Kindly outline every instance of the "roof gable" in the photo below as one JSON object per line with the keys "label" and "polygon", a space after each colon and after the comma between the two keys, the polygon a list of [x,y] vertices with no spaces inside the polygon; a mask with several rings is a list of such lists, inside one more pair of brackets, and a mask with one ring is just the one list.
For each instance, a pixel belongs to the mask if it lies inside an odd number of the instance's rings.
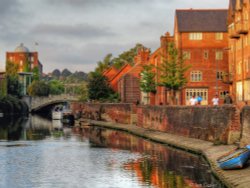
{"label": "roof gable", "polygon": [[[123,73],[123,70],[127,68],[127,66],[129,70],[130,69],[133,67],[131,65],[127,63],[127,64],[124,65],[113,77],[113,78],[112,77],[110,81],[114,80],[115,78],[119,78]],[[124,73],[125,75],[126,73],[127,72]]]}
{"label": "roof gable", "polygon": [[228,11],[225,9],[215,10],[217,9],[205,10],[196,9],[198,10],[191,9],[187,9],[189,10],[176,10],[176,20],[179,32],[227,32],[227,17]]}

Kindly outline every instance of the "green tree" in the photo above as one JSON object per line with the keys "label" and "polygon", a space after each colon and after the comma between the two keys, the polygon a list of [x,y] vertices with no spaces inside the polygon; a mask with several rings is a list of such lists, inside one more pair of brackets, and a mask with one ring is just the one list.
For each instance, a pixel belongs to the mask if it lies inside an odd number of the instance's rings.
{"label": "green tree", "polygon": [[34,67],[32,71],[33,73],[33,78],[32,76],[33,80],[39,80],[40,76],[39,75],[39,71],[38,67]]}
{"label": "green tree", "polygon": [[28,94],[31,96],[48,96],[50,91],[49,85],[44,81],[35,81],[37,80],[33,81],[31,85],[28,88]]}
{"label": "green tree", "polygon": [[116,58],[115,57],[112,61],[114,66],[118,69],[119,69],[127,63],[128,63],[133,66],[134,64],[134,58],[137,54],[138,49],[141,48],[146,48],[141,44],[136,44],[136,46],[127,51],[126,51],[122,53]]}
{"label": "green tree", "polygon": [[97,72],[92,72],[89,74],[88,87],[88,95],[89,99],[96,100],[106,99],[110,97],[109,96],[113,94],[114,92],[111,88],[106,78],[101,73]]}
{"label": "green tree", "polygon": [[20,82],[19,83],[18,75],[18,71],[19,67],[18,64],[16,64],[10,61],[7,61],[6,64],[6,72],[7,88],[7,94],[17,97],[21,97],[22,95],[22,86]]}
{"label": "green tree", "polygon": [[151,65],[143,65],[143,70],[140,75],[140,87],[141,91],[145,93],[146,95],[147,96],[142,95],[143,97],[142,101],[146,103],[147,104],[149,104],[149,93],[155,93],[156,91],[156,85],[155,78],[156,74],[153,69],[154,67],[154,66],[150,64]]}
{"label": "green tree", "polygon": [[64,93],[64,85],[61,81],[55,80],[51,80],[50,82],[49,80],[49,84],[48,82],[50,94],[55,95],[59,95],[63,93]]}
{"label": "green tree", "polygon": [[112,64],[112,54],[108,54],[104,57],[103,61],[100,61],[96,64],[98,64],[95,70],[95,72],[97,72],[101,73],[105,70],[109,68]]}
{"label": "green tree", "polygon": [[79,97],[79,100],[83,102],[87,101],[88,97],[88,90],[87,85],[84,81],[80,86],[76,88],[76,93]]}
{"label": "green tree", "polygon": [[141,91],[146,92],[144,93],[148,93],[152,92],[152,93],[156,92],[156,85],[155,78],[156,74],[153,69],[154,69],[154,67],[151,63],[150,65],[144,65],[143,67],[143,71],[141,72],[140,83],[140,87]]}
{"label": "green tree", "polygon": [[160,80],[159,85],[166,87],[168,89],[170,89],[171,93],[171,104],[175,104],[176,92],[177,91],[181,89],[187,83],[187,79],[185,77],[185,72],[191,67],[186,65],[185,65],[183,57],[179,54],[177,49],[175,48],[173,43],[170,43],[168,47],[167,56],[168,57],[163,57],[163,63],[158,67],[160,72]]}

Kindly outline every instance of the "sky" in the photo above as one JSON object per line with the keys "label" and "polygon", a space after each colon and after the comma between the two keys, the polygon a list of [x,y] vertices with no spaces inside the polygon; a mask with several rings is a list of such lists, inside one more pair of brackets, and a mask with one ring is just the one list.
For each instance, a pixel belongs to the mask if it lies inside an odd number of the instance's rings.
{"label": "sky", "polygon": [[192,9],[228,8],[229,0],[0,0],[0,70],[4,70],[6,52],[12,52],[21,42],[31,51],[37,51],[45,73],[52,72],[55,68],[62,70],[66,68],[73,72],[78,71],[90,72],[94,70],[99,60],[103,60],[106,54],[112,53],[114,57],[140,43],[149,48],[153,51],[159,47],[160,43],[160,37],[168,31],[172,34],[173,30],[175,9]]}

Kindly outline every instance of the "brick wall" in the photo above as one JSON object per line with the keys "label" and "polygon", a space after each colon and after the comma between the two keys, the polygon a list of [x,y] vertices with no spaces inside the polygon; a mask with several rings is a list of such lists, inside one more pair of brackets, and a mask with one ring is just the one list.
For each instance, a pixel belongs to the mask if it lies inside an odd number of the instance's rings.
{"label": "brick wall", "polygon": [[157,130],[183,136],[209,141],[222,143],[226,144],[230,144],[239,141],[240,135],[240,119],[234,106],[224,106],[217,107],[201,106],[194,107],[186,106],[140,106],[137,111],[138,119],[137,125],[148,129]]}
{"label": "brick wall", "polygon": [[137,113],[136,112],[134,105],[129,103],[116,103],[118,104],[110,103],[95,103],[97,104],[92,103],[88,103],[76,104],[78,103],[70,105],[73,107],[73,111],[76,112],[81,112],[83,118],[106,121],[128,124],[132,123],[133,119],[133,114]]}
{"label": "brick wall", "polygon": [[242,123],[242,133],[241,146],[248,145],[250,144],[250,114],[249,116],[250,112],[250,106],[245,106],[242,111],[241,117]]}

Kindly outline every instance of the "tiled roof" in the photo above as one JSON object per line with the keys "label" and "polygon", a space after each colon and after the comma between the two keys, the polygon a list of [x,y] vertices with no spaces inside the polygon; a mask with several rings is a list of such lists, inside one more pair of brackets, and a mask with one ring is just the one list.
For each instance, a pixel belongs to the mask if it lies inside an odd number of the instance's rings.
{"label": "tiled roof", "polygon": [[198,9],[198,10],[193,9],[189,9],[187,10],[176,10],[176,16],[178,27],[178,31],[181,32],[227,32],[227,15],[228,11],[223,9],[218,10],[214,9],[210,10],[202,10]]}

